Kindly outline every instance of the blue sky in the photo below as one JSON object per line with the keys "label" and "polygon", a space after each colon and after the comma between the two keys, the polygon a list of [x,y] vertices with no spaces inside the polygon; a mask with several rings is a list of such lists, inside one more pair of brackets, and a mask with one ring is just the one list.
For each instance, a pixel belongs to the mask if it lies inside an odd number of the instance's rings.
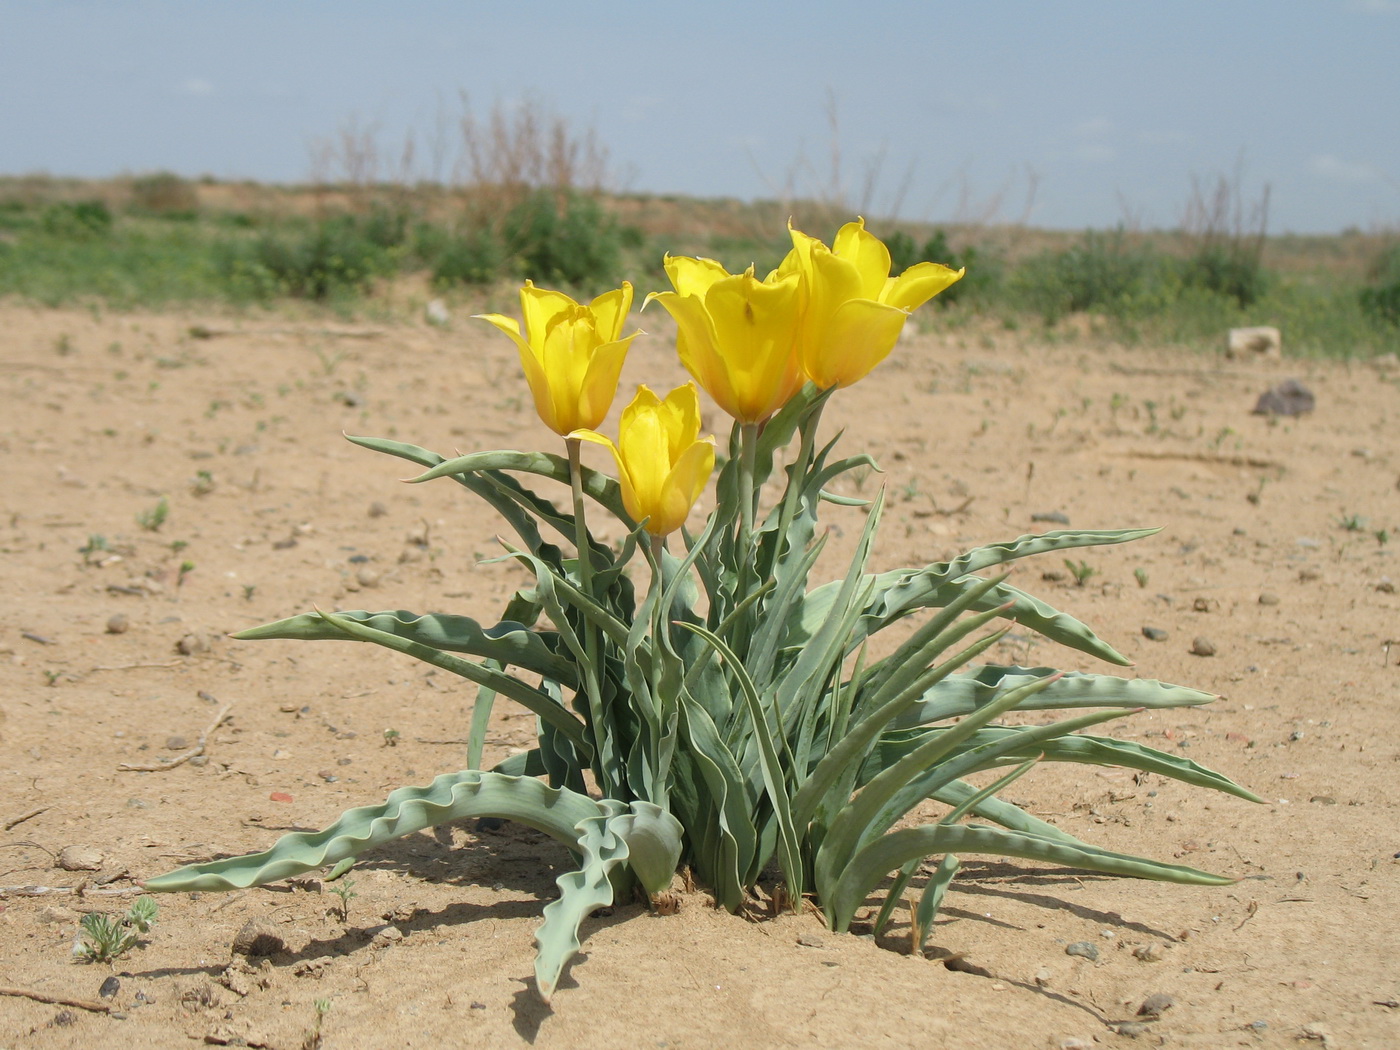
{"label": "blue sky", "polygon": [[[395,150],[409,127],[427,137],[440,110],[455,113],[464,90],[481,113],[528,97],[596,133],[609,150],[624,189],[705,196],[771,197],[787,186],[811,195],[830,185],[829,100],[834,100],[848,198],[879,215],[898,200],[906,218],[936,221],[992,219],[1056,227],[1178,225],[1195,178],[1238,174],[1247,201],[1271,189],[1270,231],[1323,232],[1400,227],[1400,0],[1202,0],[936,3],[931,0],[713,0],[706,4],[612,0],[608,3],[331,0],[8,2],[0,7],[0,172],[93,176],[172,170],[189,175],[299,182],[311,174],[310,144],[354,120],[381,128],[381,141]],[[873,199],[862,199],[866,170],[883,157]],[[804,155],[811,169],[792,174]]]}

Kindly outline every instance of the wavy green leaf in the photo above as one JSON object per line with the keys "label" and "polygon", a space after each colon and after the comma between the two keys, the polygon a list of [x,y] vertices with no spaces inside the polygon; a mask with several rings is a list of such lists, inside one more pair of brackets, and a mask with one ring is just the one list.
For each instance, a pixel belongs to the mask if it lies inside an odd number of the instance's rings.
{"label": "wavy green leaf", "polygon": [[[1023,711],[1093,707],[1120,707],[1158,709],[1202,705],[1218,699],[1214,694],[1148,679],[1130,679],[1090,673],[1066,672],[1059,679],[1025,702],[1019,709]],[[930,688],[922,699],[894,721],[895,728],[906,728],[966,715],[992,700],[1004,689],[1015,688],[1055,673],[1055,669],[1047,667],[1030,668],[988,664],[969,673],[950,676]]]}
{"label": "wavy green leaf", "polygon": [[[557,680],[571,688],[576,687],[576,669],[574,663],[559,654],[557,632],[536,632],[517,622],[504,620],[489,628],[469,617],[445,614],[416,614],[403,610],[377,612],[338,611],[337,616],[394,636],[439,650],[469,654],[516,666]],[[355,640],[318,613],[304,613],[238,632],[231,637],[241,640],[291,639],[302,640]]]}
{"label": "wavy green leaf", "polygon": [[995,828],[963,825],[927,825],[890,832],[863,848],[848,864],[833,892],[826,899],[831,929],[841,931],[848,929],[856,911],[884,876],[915,858],[943,853],[999,855],[1057,864],[1107,874],[1203,886],[1231,886],[1236,880],[1185,866],[1172,865],[1085,845],[1075,845]]}
{"label": "wavy green leaf", "polygon": [[283,835],[268,851],[190,865],[146,881],[146,889],[158,892],[240,889],[264,884],[337,863],[393,839],[453,820],[476,817],[492,817],[518,821],[576,849],[576,825],[602,812],[596,802],[580,793],[550,787],[534,779],[473,770],[440,775],[427,787],[403,787],[392,792],[382,804],[349,809],[328,827],[315,833],[299,832]]}
{"label": "wavy green leaf", "polygon": [[536,934],[537,951],[535,965],[537,991],[545,1003],[549,1003],[564,967],[581,948],[578,930],[583,920],[598,908],[613,904],[618,871],[628,864],[650,894],[669,886],[682,846],[682,827],[670,814],[647,802],[633,802],[629,808],[609,799],[599,803],[604,812],[580,822],[575,831],[580,867],[557,878],[560,896],[543,909],[544,920]]}

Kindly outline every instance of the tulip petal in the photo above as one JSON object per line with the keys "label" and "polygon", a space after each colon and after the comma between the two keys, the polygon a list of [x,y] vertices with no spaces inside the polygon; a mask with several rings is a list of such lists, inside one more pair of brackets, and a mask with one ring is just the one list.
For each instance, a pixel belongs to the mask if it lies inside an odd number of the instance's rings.
{"label": "tulip petal", "polygon": [[597,427],[606,416],[615,396],[622,368],[631,343],[637,337],[635,333],[624,338],[599,346],[588,361],[585,374],[576,401],[579,427],[591,429]]}
{"label": "tulip petal", "polygon": [[617,341],[621,336],[621,331],[632,305],[633,297],[633,285],[624,281],[620,288],[612,290],[593,299],[588,308],[595,320],[595,326],[599,339],[605,342]]}
{"label": "tulip petal", "polygon": [[808,377],[819,387],[848,386],[863,378],[890,354],[909,315],[906,311],[866,299],[853,299],[842,304],[832,315],[803,362]]}
{"label": "tulip petal", "polygon": [[648,523],[648,530],[658,535],[666,535],[681,527],[704,489],[713,470],[715,459],[714,439],[711,437],[701,441],[695,441],[686,448],[665,479],[663,497],[658,511]]}
{"label": "tulip petal", "polygon": [[733,391],[736,410],[729,413],[744,424],[766,420],[795,394],[802,380],[796,342],[799,316],[799,281],[796,274],[771,283],[757,281],[750,273],[715,282],[706,297],[704,306],[712,321],[718,344],[717,348]]}
{"label": "tulip petal", "polygon": [[721,264],[713,259],[678,256],[671,256],[667,254],[664,260],[664,268],[677,294],[703,296],[714,283],[730,275]]}
{"label": "tulip petal", "polygon": [[559,317],[577,309],[578,305],[572,298],[561,292],[535,287],[532,282],[527,280],[520,290],[520,298],[524,323],[524,331],[533,339],[543,336],[552,321]]}
{"label": "tulip petal", "polygon": [[[624,462],[637,506],[627,508],[639,520],[644,517],[657,515],[664,495],[666,478],[670,470],[669,440],[659,411],[660,405],[654,393],[643,386],[625,411],[619,434],[619,450]],[[652,522],[647,527],[652,532]]]}
{"label": "tulip petal", "polygon": [[668,435],[668,453],[670,462],[677,462],[687,447],[697,440],[700,426],[699,402],[697,389],[693,383],[686,383],[672,390],[658,408],[664,418],[664,425]]}
{"label": "tulip petal", "polygon": [[962,278],[965,273],[965,268],[954,270],[942,264],[923,262],[913,265],[897,278],[890,278],[880,298],[886,304],[908,310],[915,309]]}
{"label": "tulip petal", "polygon": [[677,322],[677,354],[683,365],[695,380],[726,413],[737,418],[740,411],[739,402],[729,376],[726,362],[720,353],[714,324],[703,300],[693,295],[682,296],[672,292],[658,292],[648,297],[648,302],[655,298]]}
{"label": "tulip petal", "polygon": [[833,242],[832,250],[835,255],[851,264],[859,275],[860,287],[859,297],[880,301],[891,267],[891,257],[885,244],[865,229],[864,219],[858,219],[840,228]]}

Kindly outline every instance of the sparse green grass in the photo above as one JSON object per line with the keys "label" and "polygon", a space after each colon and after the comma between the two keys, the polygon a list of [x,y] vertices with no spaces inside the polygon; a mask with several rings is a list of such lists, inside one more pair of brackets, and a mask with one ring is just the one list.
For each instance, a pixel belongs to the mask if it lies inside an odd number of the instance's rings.
{"label": "sparse green grass", "polygon": [[[169,175],[130,184],[0,179],[0,295],[50,306],[97,302],[120,310],[218,302],[242,308],[300,299],[331,306],[337,313],[373,313],[384,283],[406,274],[425,274],[437,289],[483,287],[519,277],[592,295],[626,276],[643,292],[663,284],[661,237],[673,253],[712,256],[734,271],[752,264],[761,276],[779,263],[790,245],[770,236],[775,223],[756,221],[778,204],[537,190],[485,210],[470,188],[364,186],[345,191],[350,203],[307,213],[304,188],[259,187],[259,207],[201,207],[192,187]],[[1400,349],[1400,247],[1394,239],[1350,233],[1328,238],[1273,237],[1228,250],[1179,231],[1147,234],[1124,230],[1061,232],[1009,227],[939,227],[871,221],[887,235],[899,267],[924,259],[969,266],[966,278],[938,300],[937,326],[956,327],[978,318],[997,320],[1008,330],[1036,329],[1052,338],[1070,315],[1088,313],[1096,333],[1119,341],[1218,349],[1231,326],[1278,325],[1289,356],[1357,357]],[[793,201],[790,211],[801,218],[807,205]],[[693,232],[676,237],[677,223]]]}

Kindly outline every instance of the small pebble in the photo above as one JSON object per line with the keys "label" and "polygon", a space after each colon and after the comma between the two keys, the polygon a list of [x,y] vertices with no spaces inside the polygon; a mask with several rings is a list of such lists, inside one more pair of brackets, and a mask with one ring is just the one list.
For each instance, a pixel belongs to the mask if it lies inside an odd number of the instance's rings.
{"label": "small pebble", "polygon": [[403,940],[404,934],[395,926],[389,925],[370,931],[373,935],[371,941],[371,948],[386,948]]}
{"label": "small pebble", "polygon": [[371,503],[368,512],[369,517],[374,518],[382,517],[388,515],[388,508],[384,503],[377,501]]}
{"label": "small pebble", "polygon": [[1309,1040],[1321,1042],[1325,1047],[1332,1045],[1331,1031],[1327,1026],[1319,1022],[1311,1022],[1303,1025],[1301,1030],[1302,1038]]}
{"label": "small pebble", "polygon": [[1044,512],[1032,513],[1031,518],[1032,522],[1036,522],[1065,525],[1070,525],[1070,520],[1064,513],[1057,511]]}
{"label": "small pebble", "polygon": [[122,634],[127,632],[130,626],[129,617],[123,613],[117,613],[110,616],[106,623],[106,633],[111,634]]}
{"label": "small pebble", "polygon": [[1322,574],[1320,570],[1310,567],[1305,567],[1299,571],[1298,578],[1300,582],[1314,582],[1321,579]]}
{"label": "small pebble", "polygon": [[1158,944],[1154,943],[1134,948],[1132,952],[1133,957],[1144,962],[1156,962],[1161,960],[1162,956],[1162,947]]}
{"label": "small pebble", "polygon": [[1137,1014],[1144,1017],[1156,1018],[1176,1004],[1171,996],[1164,993],[1156,993],[1145,999],[1138,1009]]}
{"label": "small pebble", "polygon": [[1145,1034],[1150,1031],[1150,1026],[1142,1022],[1123,1022],[1113,1027],[1117,1034],[1130,1038],[1137,1038]]}
{"label": "small pebble", "polygon": [[1065,949],[1066,955],[1083,957],[1092,961],[1097,961],[1099,957],[1099,950],[1095,945],[1087,941],[1082,941],[1069,944]]}
{"label": "small pebble", "polygon": [[1192,655],[1204,657],[1210,657],[1215,655],[1217,651],[1215,645],[1208,639],[1203,636],[1197,636],[1193,641],[1190,651]]}
{"label": "small pebble", "polygon": [[484,1010],[487,1008],[485,1003],[478,1001],[473,1001],[470,1005],[470,1009],[479,1010]]}
{"label": "small pebble", "polygon": [[111,998],[115,996],[120,988],[120,981],[116,975],[109,975],[102,983],[99,990],[99,998]]}
{"label": "small pebble", "polygon": [[167,749],[176,751],[186,749],[189,745],[185,737],[178,735],[173,735],[167,738],[165,745]]}
{"label": "small pebble", "polygon": [[1046,967],[1042,967],[1034,974],[1034,980],[1037,985],[1041,987],[1048,986],[1052,980],[1052,975],[1050,970]]}
{"label": "small pebble", "polygon": [[176,644],[176,650],[182,655],[188,656],[204,651],[208,648],[208,644],[202,636],[194,633],[190,633],[183,636]]}
{"label": "small pebble", "polygon": [[65,871],[93,871],[100,870],[105,857],[101,851],[93,847],[78,845],[71,845],[61,850],[57,859],[57,865]]}
{"label": "small pebble", "polygon": [[232,943],[232,952],[246,956],[269,956],[285,950],[285,941],[276,927],[266,919],[254,918],[248,920],[235,936]]}
{"label": "small pebble", "polygon": [[1275,594],[1268,592],[1264,592],[1259,595],[1258,600],[1258,604],[1265,606],[1276,606],[1280,604],[1280,598]]}
{"label": "small pebble", "polygon": [[1149,640],[1154,641],[1164,641],[1169,637],[1168,632],[1162,629],[1148,626],[1142,626],[1141,631],[1142,635]]}

